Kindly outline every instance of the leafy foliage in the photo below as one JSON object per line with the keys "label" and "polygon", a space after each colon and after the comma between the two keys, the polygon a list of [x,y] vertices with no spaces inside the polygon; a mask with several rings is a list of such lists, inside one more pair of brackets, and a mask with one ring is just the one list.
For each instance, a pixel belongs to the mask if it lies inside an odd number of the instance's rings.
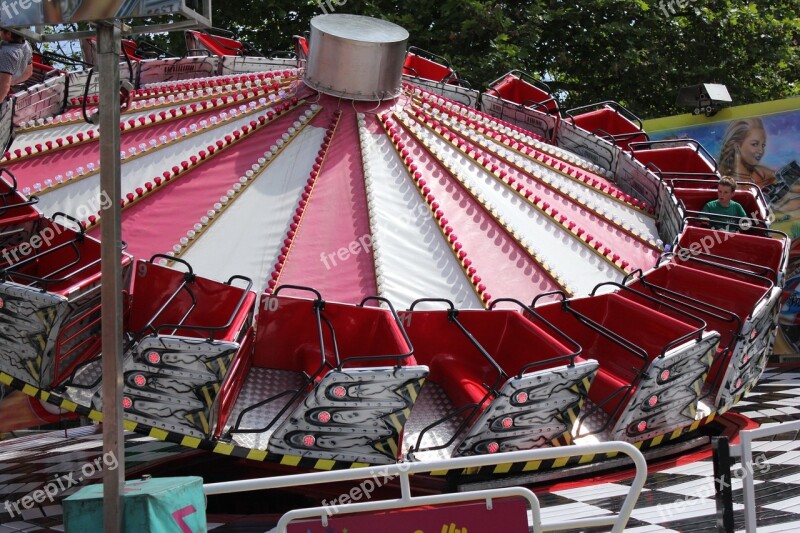
{"label": "leafy foliage", "polygon": [[652,117],[687,111],[673,106],[678,88],[699,83],[725,83],[736,104],[741,104],[800,95],[800,6],[797,0],[589,0],[574,3],[561,0],[526,0],[507,2],[480,0],[329,0],[300,0],[289,3],[275,0],[214,1],[214,25],[231,30],[263,52],[292,48],[292,36],[307,33],[312,16],[328,12],[360,14],[384,18],[405,27],[410,33],[409,43],[447,58],[461,76],[469,80],[475,88],[483,88],[509,70],[519,68],[547,81],[568,108],[613,98],[641,116]]}

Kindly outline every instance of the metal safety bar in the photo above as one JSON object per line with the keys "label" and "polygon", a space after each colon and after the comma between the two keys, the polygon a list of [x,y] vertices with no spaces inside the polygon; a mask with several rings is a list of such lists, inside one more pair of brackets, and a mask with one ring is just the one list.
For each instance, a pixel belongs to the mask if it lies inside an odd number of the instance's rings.
{"label": "metal safety bar", "polygon": [[[711,183],[717,184],[720,178],[719,173],[715,171],[711,172],[693,172],[671,171],[663,171],[654,162],[648,162],[645,166],[646,169],[650,170],[658,176],[662,183],[670,182],[679,179],[701,179],[704,181],[708,181]],[[680,176],[678,177],[669,177],[671,176]],[[711,178],[706,180],[705,178]]]}
{"label": "metal safety bar", "polygon": [[[326,366],[333,368],[340,368],[341,364],[335,332],[332,323],[322,313],[325,307],[325,303],[319,291],[310,287],[286,284],[277,287],[271,296],[277,297],[280,291],[289,289],[314,293],[316,298],[313,302],[313,310],[317,323],[317,332],[319,340],[321,360],[318,368],[310,376],[306,371],[302,372],[303,382],[301,386],[296,389],[288,389],[270,397],[261,400],[244,408],[239,414],[235,423],[226,433],[226,437],[230,438],[233,434],[248,433],[263,433],[270,430],[282,417],[299,397],[306,392],[308,386],[314,384],[324,371]],[[259,428],[240,428],[246,414],[256,409],[286,396],[292,396],[266,426]],[[331,366],[326,357],[323,323],[329,328],[332,338],[333,348],[336,364]]]}
{"label": "metal safety bar", "polygon": [[[407,52],[428,61],[439,64],[449,70],[450,74],[439,80],[429,80],[437,83],[446,83],[459,81],[456,71],[452,67],[447,59],[443,57],[423,49],[414,46],[410,46]],[[413,72],[413,76],[418,79],[423,79],[412,65],[404,65],[403,69]]]}
{"label": "metal safety bar", "polygon": [[[428,302],[447,303],[448,321],[455,325],[488,363],[494,368],[498,375],[493,385],[483,384],[486,391],[483,397],[477,402],[464,405],[428,425],[420,431],[415,444],[410,447],[408,454],[412,457],[415,452],[443,449],[451,445],[455,440],[469,425],[473,423],[482,406],[492,398],[497,396],[499,387],[509,377],[503,369],[477,340],[457,319],[458,311],[450,300],[442,298],[423,298],[413,301],[408,310],[412,312],[418,304]],[[445,442],[439,445],[422,448],[422,442],[426,433],[435,427],[467,412],[468,414],[462,417],[460,423],[451,437]]]}
{"label": "metal safety bar", "polygon": [[[611,527],[611,532],[623,532],[646,480],[647,464],[641,452],[631,444],[617,441],[601,443],[544,449],[528,450],[433,461],[404,463],[380,467],[309,473],[254,479],[205,484],[203,489],[206,496],[258,490],[265,490],[369,479],[373,476],[396,477],[400,479],[400,498],[337,505],[337,514],[346,514],[383,511],[433,505],[444,505],[469,501],[490,503],[494,498],[523,497],[530,503],[533,531],[560,531],[574,529],[598,527]],[[618,514],[569,520],[555,520],[542,523],[539,500],[529,489],[522,487],[495,489],[417,497],[411,496],[410,476],[434,471],[463,469],[496,465],[569,458],[569,457],[613,453],[622,453],[629,456],[634,464],[636,473]],[[301,519],[320,519],[323,527],[327,526],[330,507],[321,506],[289,511],[281,517],[275,530],[279,533],[284,533],[291,522]],[[500,523],[497,530],[503,530]]]}
{"label": "metal safety bar", "polygon": [[[649,282],[646,277],[642,275],[641,269],[637,269],[625,277],[622,284],[627,286],[629,282],[638,271],[640,276],[637,280],[645,287],[658,297],[673,303],[678,306],[682,306],[703,316],[709,316],[724,322],[729,322],[735,325],[732,330],[731,338],[727,346],[722,349],[726,353],[730,353],[741,339],[741,332],[744,321],[736,314],[723,308]],[[716,386],[719,378],[723,375],[720,368],[716,377],[708,379]]]}
{"label": "metal safety bar", "polygon": [[580,356],[582,352],[582,347],[564,332],[539,314],[533,308],[528,306],[516,299],[507,297],[493,300],[489,308],[490,311],[495,309],[497,304],[505,302],[513,303],[519,305],[525,312],[524,316],[534,323],[537,321],[544,324],[572,347],[573,352],[567,354],[529,363],[522,367],[517,373],[518,379],[521,379],[524,373],[537,366],[548,365],[568,361],[568,366],[574,367],[575,362],[575,358]]}
{"label": "metal safety bar", "polygon": [[[561,308],[563,312],[572,314],[576,320],[642,360],[641,368],[632,367],[636,375],[630,384],[619,388],[606,398],[596,404],[584,414],[580,418],[576,426],[580,436],[586,436],[580,433],[583,422],[593,415],[607,404],[632,390],[641,379],[649,362],[649,357],[646,351],[642,348],[570,307],[569,300],[563,291],[557,290],[539,294],[532,301],[530,308],[535,309],[537,303],[541,298],[554,295],[561,295]],[[592,434],[604,431],[619,414],[624,405],[621,401],[614,411],[600,428],[593,432],[587,434]]]}
{"label": "metal safety bar", "polygon": [[[12,209],[25,207],[37,204],[39,200],[37,196],[33,195],[23,202],[14,203],[14,200],[21,199],[18,190],[17,181],[13,173],[5,167],[0,167],[0,178],[9,185],[9,190],[6,192],[0,193],[0,216],[4,215],[8,210]],[[3,174],[7,175],[11,180],[10,185],[2,176]]]}
{"label": "metal safety bar", "polygon": [[[190,286],[196,277],[190,264],[184,260],[160,254],[154,254],[149,261],[151,265],[157,257],[180,263],[188,267],[188,272],[184,273],[184,279],[180,286],[176,288],[172,295],[155,314],[139,334],[140,337],[146,329],[150,329],[155,335],[159,334],[164,330],[172,329],[171,335],[176,335],[179,330],[189,330],[201,332],[208,332],[209,340],[213,342],[215,332],[227,330],[232,324],[242,307],[253,284],[252,279],[239,275],[235,275],[229,278],[225,285],[231,286],[234,280],[244,281],[247,285],[242,290],[242,294],[225,324],[212,326],[188,325],[184,323],[197,306],[197,298]],[[172,302],[182,290],[186,290],[191,298],[192,303],[182,318],[176,324],[164,324],[154,325],[156,318],[169,307]]]}
{"label": "metal safety bar", "polygon": [[[237,38],[235,32],[219,28],[204,28],[200,29],[190,30],[200,34],[205,35],[221,48],[233,52],[237,56],[245,56],[266,57],[249,42]],[[219,40],[217,37],[221,37],[237,41],[241,44],[241,48],[236,48],[228,45]],[[214,35],[212,31],[218,34]]]}
{"label": "metal safety bar", "polygon": [[691,314],[677,307],[619,283],[615,282],[602,282],[595,286],[589,295],[594,297],[598,289],[605,286],[615,286],[623,292],[629,292],[658,305],[668,308],[685,317],[689,320],[693,320],[701,324],[692,331],[672,341],[665,345],[659,357],[664,358],[667,352],[677,346],[689,340],[697,334],[697,342],[701,341],[703,337],[703,332],[708,324],[701,318]]}
{"label": "metal safety bar", "polygon": [[[769,228],[758,228],[758,233],[764,233],[767,235],[753,235],[755,236],[769,238],[783,241],[784,247],[780,265],[778,270],[771,269],[764,266],[735,260],[728,258],[724,258],[726,261],[739,263],[743,265],[751,265],[760,267],[760,268],[769,270],[777,275],[779,270],[783,272],[786,268],[788,262],[790,238],[785,232]],[[707,221],[707,218],[697,217],[685,217],[686,222],[697,221]],[[676,236],[675,241],[676,248],[679,247],[680,236]],[[717,257],[725,257],[723,256],[714,256],[712,253],[707,255]],[[694,252],[691,253],[694,255],[701,255]],[[714,230],[718,232],[723,230]]]}

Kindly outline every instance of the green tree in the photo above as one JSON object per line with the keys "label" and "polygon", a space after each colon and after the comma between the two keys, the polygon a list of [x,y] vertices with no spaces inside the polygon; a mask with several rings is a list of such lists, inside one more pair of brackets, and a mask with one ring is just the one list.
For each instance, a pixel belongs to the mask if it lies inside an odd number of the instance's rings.
{"label": "green tree", "polygon": [[312,0],[288,3],[271,0],[246,0],[226,2],[215,1],[214,25],[233,31],[265,53],[292,48],[292,36],[307,33],[311,18],[325,11],[375,16],[397,23],[410,31],[409,43],[445,57],[478,90],[511,69],[518,68],[547,81],[568,108],[609,99],[616,100],[644,118],[684,111],[673,106],[678,88],[708,81],[726,84],[736,104],[750,103],[800,94],[800,2],[796,0],[650,0],[587,0],[580,2],[549,0],[502,2],[479,0],[361,0],[331,1],[331,6]]}

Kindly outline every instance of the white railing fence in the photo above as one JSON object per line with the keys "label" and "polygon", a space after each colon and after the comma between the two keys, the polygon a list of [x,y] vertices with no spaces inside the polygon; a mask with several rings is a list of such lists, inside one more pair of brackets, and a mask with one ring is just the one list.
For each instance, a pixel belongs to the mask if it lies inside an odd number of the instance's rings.
{"label": "white railing fence", "polygon": [[[400,482],[400,498],[336,505],[335,515],[403,509],[422,506],[431,506],[485,501],[490,510],[493,499],[513,497],[524,498],[530,504],[533,531],[557,531],[570,529],[596,527],[610,527],[612,532],[623,532],[645,482],[647,474],[647,465],[643,455],[636,447],[624,442],[607,442],[594,444],[521,451],[426,462],[411,462],[385,466],[298,474],[276,477],[213,483],[204,485],[204,491],[207,496],[229,493],[284,488],[337,482],[367,480],[379,476],[386,478],[398,478]],[[636,472],[629,491],[618,514],[584,518],[570,521],[548,521],[543,523],[538,499],[532,491],[523,487],[514,487],[429,496],[411,497],[410,475],[447,470],[456,470],[504,464],[558,459],[595,454],[597,456],[610,453],[621,453],[629,456],[634,464]],[[289,523],[295,520],[319,518],[324,528],[332,511],[331,506],[298,509],[287,512],[280,520],[277,527],[278,533],[284,533]],[[369,499],[370,494],[365,494],[365,499]]]}
{"label": "white railing fence", "polygon": [[755,492],[754,485],[755,465],[753,459],[753,442],[777,435],[794,432],[800,432],[800,421],[777,424],[773,426],[739,432],[740,443],[736,445],[730,445],[730,457],[740,457],[743,474],[742,480],[745,526],[746,533],[756,533],[757,529]]}

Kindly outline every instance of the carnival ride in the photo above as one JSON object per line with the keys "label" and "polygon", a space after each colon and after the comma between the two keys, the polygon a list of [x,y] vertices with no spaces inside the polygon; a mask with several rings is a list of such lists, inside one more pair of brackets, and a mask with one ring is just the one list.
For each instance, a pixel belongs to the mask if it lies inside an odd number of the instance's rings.
{"label": "carnival ride", "polygon": [[[61,72],[39,61],[40,82],[16,93],[3,110],[0,124],[13,139],[1,162],[0,382],[28,394],[39,418],[55,420],[69,412],[102,421],[99,308],[99,210],[110,201],[122,202],[125,251],[120,259],[126,281],[124,399],[126,429],[236,457],[323,469],[438,459],[604,440],[623,440],[645,449],[682,438],[729,409],[759,380],[774,341],[789,245],[787,236],[769,229],[766,201],[755,186],[743,186],[735,194],[749,214],[737,233],[711,230],[697,212],[713,198],[719,176],[714,160],[694,140],[651,142],[637,117],[612,101],[564,111],[547,85],[517,70],[504,75],[483,92],[470,88],[443,59],[407,45],[379,22],[348,49],[349,32],[363,17],[327,15],[313,19],[311,41],[299,40],[297,58],[259,56],[233,36],[188,31],[186,58],[150,57],[133,42],[125,46],[121,68],[133,84],[120,121],[123,199],[99,195],[98,128],[85,120],[97,105],[97,84],[89,70]],[[363,53],[397,70],[364,92],[345,81],[373,79],[356,68]]]}

